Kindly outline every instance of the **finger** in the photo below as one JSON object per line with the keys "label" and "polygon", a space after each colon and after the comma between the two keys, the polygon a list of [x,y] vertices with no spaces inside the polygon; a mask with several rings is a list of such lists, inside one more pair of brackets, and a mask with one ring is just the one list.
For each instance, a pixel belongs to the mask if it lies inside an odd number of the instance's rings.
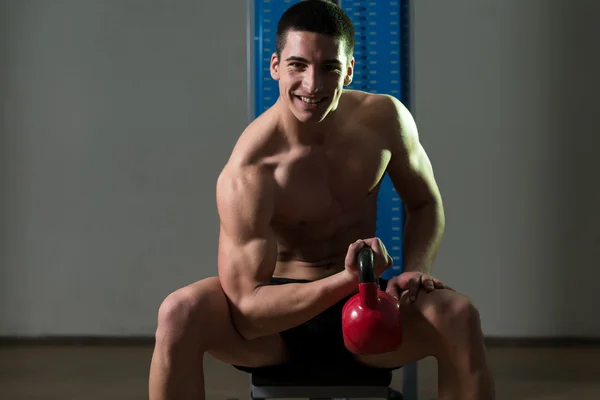
{"label": "finger", "polygon": [[372,248],[375,254],[376,258],[376,262],[379,268],[388,268],[393,265],[393,261],[392,257],[388,254],[387,250],[383,242],[379,238],[375,237],[375,238],[364,239],[364,242]]}
{"label": "finger", "polygon": [[446,284],[445,284],[438,279],[435,279],[434,277],[434,284],[437,290],[438,289],[448,289],[446,290],[456,291],[456,290]]}
{"label": "finger", "polygon": [[394,279],[401,290],[408,290],[411,284],[411,279],[416,279],[416,276],[412,274],[407,274],[403,273],[396,277]]}
{"label": "finger", "polygon": [[370,238],[365,238],[361,240],[363,240],[365,244],[370,245],[368,246],[373,247],[378,240],[378,238],[376,237],[372,237]]}
{"label": "finger", "polygon": [[387,251],[385,246],[383,242],[378,237],[375,237],[371,238],[367,238],[362,240],[368,245],[376,252],[377,252],[381,254],[387,254]]}
{"label": "finger", "polygon": [[393,266],[394,259],[393,261],[393,259],[388,253],[387,257],[387,261],[386,268],[388,268],[392,266]]}
{"label": "finger", "polygon": [[432,277],[428,275],[423,275],[422,278],[422,285],[424,289],[428,292],[431,292],[435,290],[436,288],[434,281]]}
{"label": "finger", "polygon": [[394,297],[399,300],[401,296],[402,291],[398,284],[397,284],[395,279],[389,281],[386,288],[386,292]]}
{"label": "finger", "polygon": [[383,246],[381,242],[378,238],[374,237],[376,238],[369,238],[363,239],[363,242],[367,245],[373,250],[375,254],[379,255],[383,253]]}
{"label": "finger", "polygon": [[433,281],[433,283],[436,289],[444,289],[448,287],[438,279],[436,278],[434,278]]}
{"label": "finger", "polygon": [[422,275],[418,274],[420,275],[417,275],[413,278],[409,280],[408,285],[408,291],[410,300],[414,302],[414,300],[415,302],[417,297],[418,291],[421,285],[421,281]]}
{"label": "finger", "polygon": [[345,265],[348,266],[356,266],[356,259],[358,251],[365,246],[365,241],[361,239],[359,239],[349,245],[349,246],[345,260]]}

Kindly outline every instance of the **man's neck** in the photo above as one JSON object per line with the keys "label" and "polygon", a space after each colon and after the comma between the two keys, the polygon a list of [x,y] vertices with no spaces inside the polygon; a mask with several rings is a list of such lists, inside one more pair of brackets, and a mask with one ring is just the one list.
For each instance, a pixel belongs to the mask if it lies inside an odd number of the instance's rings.
{"label": "man's neck", "polygon": [[319,145],[323,145],[328,140],[328,136],[334,132],[333,124],[334,116],[334,111],[330,112],[322,122],[300,122],[285,104],[281,103],[277,105],[280,107],[279,115],[281,127],[291,145],[304,145],[308,146]]}

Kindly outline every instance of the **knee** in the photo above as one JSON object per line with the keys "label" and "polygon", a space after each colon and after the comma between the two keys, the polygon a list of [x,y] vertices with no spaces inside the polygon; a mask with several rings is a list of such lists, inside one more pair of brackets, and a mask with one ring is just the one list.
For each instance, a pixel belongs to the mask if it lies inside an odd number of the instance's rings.
{"label": "knee", "polygon": [[207,316],[211,315],[210,305],[213,303],[210,297],[214,297],[210,285],[198,284],[180,289],[168,295],[161,304],[158,310],[158,317],[156,335],[156,341],[165,344],[174,344],[179,342],[186,338],[193,338],[198,341],[204,334],[202,326],[209,321],[204,321]]}
{"label": "knee", "polygon": [[158,332],[178,332],[184,330],[190,325],[194,306],[191,299],[186,295],[185,290],[181,289],[168,295],[161,304],[158,311]]}
{"label": "knee", "polygon": [[450,297],[446,303],[440,309],[441,313],[438,316],[440,320],[441,333],[444,338],[456,344],[463,339],[469,342],[476,338],[482,336],[480,321],[480,315],[478,310],[471,300],[465,297],[456,294]]}
{"label": "knee", "polygon": [[480,329],[480,315],[478,309],[467,297],[457,296],[450,306],[449,319],[450,317],[450,324],[460,331],[465,332],[478,332]]}
{"label": "knee", "polygon": [[422,311],[423,315],[435,332],[444,339],[450,339],[454,341],[456,336],[466,336],[480,331],[480,318],[478,310],[475,306],[469,299],[454,292],[447,292],[443,292],[433,293],[425,298],[422,304]]}

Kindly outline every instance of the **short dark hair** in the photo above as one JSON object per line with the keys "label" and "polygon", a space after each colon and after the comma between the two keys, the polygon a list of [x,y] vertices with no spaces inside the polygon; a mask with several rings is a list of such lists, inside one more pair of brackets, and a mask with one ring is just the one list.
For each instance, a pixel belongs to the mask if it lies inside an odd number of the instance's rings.
{"label": "short dark hair", "polygon": [[351,20],[345,12],[337,5],[327,0],[303,0],[289,7],[282,15],[278,23],[276,35],[276,53],[279,59],[285,45],[287,34],[290,30],[295,31],[301,31],[317,33],[341,39],[345,44],[346,52],[349,57],[353,56],[354,48],[354,28]]}

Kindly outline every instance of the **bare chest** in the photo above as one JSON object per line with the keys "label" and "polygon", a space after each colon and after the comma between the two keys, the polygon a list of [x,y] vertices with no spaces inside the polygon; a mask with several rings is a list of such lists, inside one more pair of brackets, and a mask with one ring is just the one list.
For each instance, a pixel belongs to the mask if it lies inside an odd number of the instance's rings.
{"label": "bare chest", "polygon": [[368,198],[378,187],[390,158],[389,152],[373,143],[361,145],[341,145],[334,148],[310,148],[293,154],[281,163],[275,172],[279,188],[276,204],[276,214],[278,219],[290,223],[307,223],[331,220],[348,214],[368,203]]}

